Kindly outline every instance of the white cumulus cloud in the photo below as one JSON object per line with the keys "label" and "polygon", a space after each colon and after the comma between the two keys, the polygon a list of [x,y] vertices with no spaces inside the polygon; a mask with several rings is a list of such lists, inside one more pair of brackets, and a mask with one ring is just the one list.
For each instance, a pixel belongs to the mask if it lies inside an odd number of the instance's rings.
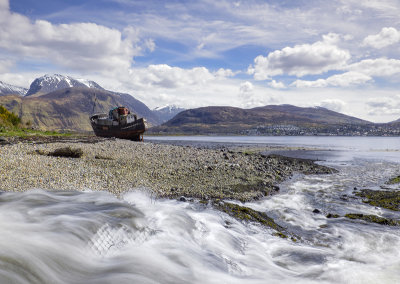
{"label": "white cumulus cloud", "polygon": [[357,72],[352,71],[348,72],[331,76],[326,79],[320,79],[313,81],[301,80],[297,80],[290,85],[299,88],[309,88],[340,87],[347,87],[356,85],[360,85],[364,84],[369,81],[373,81],[371,76]]}
{"label": "white cumulus cloud", "polygon": [[238,107],[249,108],[264,106],[268,104],[275,103],[278,101],[276,96],[272,93],[266,92],[266,89],[263,87],[259,87],[248,81],[244,81],[246,82],[241,83],[239,87],[239,96]]}
{"label": "white cumulus cloud", "polygon": [[326,108],[333,111],[340,112],[342,111],[346,104],[344,101],[337,99],[327,99],[322,101],[321,101],[319,105],[322,107]]}
{"label": "white cumulus cloud", "polygon": [[114,78],[113,81],[109,81],[105,87],[110,86],[115,86],[110,89],[129,93],[140,100],[144,102],[150,107],[155,107],[167,104],[173,104],[187,108],[214,105],[227,105],[240,106],[240,99],[236,96],[231,96],[238,93],[238,81],[230,77],[231,73],[228,69],[221,69],[215,72],[211,71],[204,67],[184,68],[177,67],[164,64],[156,64],[141,68],[132,68],[127,72],[122,72],[110,79]]}
{"label": "white cumulus cloud", "polygon": [[[0,48],[15,56],[28,59],[41,60],[45,62],[49,61],[53,64],[75,70],[98,71],[114,69],[126,69],[130,67],[134,56],[139,54],[141,48],[135,44],[139,41],[136,35],[125,36],[118,30],[92,23],[53,24],[44,20],[31,21],[28,17],[15,13],[11,13],[9,9],[8,1],[0,0]],[[154,43],[150,41],[145,43],[150,50],[154,48]]]}
{"label": "white cumulus cloud", "polygon": [[366,59],[343,67],[343,70],[347,70],[347,72],[331,76],[326,79],[320,79],[312,81],[302,80],[296,80],[290,85],[299,88],[309,88],[316,87],[314,88],[335,87],[348,87],[360,85],[373,81],[373,77],[390,77],[400,73],[400,60],[394,59],[389,59],[382,57],[384,58]]}
{"label": "white cumulus cloud", "polygon": [[268,83],[269,86],[275,89],[282,89],[286,88],[285,84],[282,82],[277,82],[276,80],[272,80],[272,81]]}
{"label": "white cumulus cloud", "polygon": [[307,44],[297,45],[293,47],[286,47],[281,50],[277,50],[270,53],[265,57],[261,55],[256,57],[254,60],[254,66],[250,66],[248,71],[252,74],[256,80],[262,80],[269,79],[273,76],[285,74],[292,75],[299,77],[310,74],[320,74],[330,70],[340,69],[343,68],[351,57],[349,51],[339,48],[336,44],[338,40],[338,36],[334,34],[329,34],[324,36],[322,41],[315,42],[314,44]]}
{"label": "white cumulus cloud", "polygon": [[371,115],[386,115],[390,114],[399,116],[400,118],[400,95],[394,95],[396,96],[386,97],[388,96],[383,97],[379,97],[373,98],[368,99],[366,103],[368,107],[368,113]]}
{"label": "white cumulus cloud", "polygon": [[203,67],[197,67],[190,69],[185,69],[177,67],[173,67],[166,64],[160,64],[158,65],[150,65],[146,68],[142,69],[136,69],[132,70],[132,76],[129,77],[128,80],[134,80],[134,83],[138,86],[143,86],[156,85],[165,88],[170,89],[177,88],[185,86],[199,86],[204,84],[216,78],[207,68]]}
{"label": "white cumulus cloud", "polygon": [[223,77],[221,78],[228,77],[232,77],[236,75],[237,73],[238,72],[234,72],[230,69],[227,69],[221,68],[219,69],[215,72],[213,73],[218,77]]}
{"label": "white cumulus cloud", "polygon": [[386,27],[382,28],[381,32],[375,35],[370,35],[366,37],[363,41],[363,44],[371,46],[377,49],[380,49],[390,45],[392,45],[399,42],[400,40],[400,32],[396,29],[392,27]]}
{"label": "white cumulus cloud", "polygon": [[252,95],[254,90],[254,87],[252,83],[248,81],[241,83],[239,88],[240,92],[240,95],[243,97],[247,97]]}
{"label": "white cumulus cloud", "polygon": [[381,58],[375,59],[367,59],[350,65],[345,69],[352,71],[362,73],[369,76],[386,77],[394,75],[400,73],[400,60],[395,59]]}

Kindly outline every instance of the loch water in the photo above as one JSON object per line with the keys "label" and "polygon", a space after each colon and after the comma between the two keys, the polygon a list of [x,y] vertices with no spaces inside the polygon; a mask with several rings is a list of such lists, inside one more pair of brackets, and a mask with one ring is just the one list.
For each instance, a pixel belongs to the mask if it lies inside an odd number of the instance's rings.
{"label": "loch water", "polygon": [[[272,230],[256,224],[240,222],[223,213],[203,204],[173,200],[154,199],[143,187],[135,189],[118,198],[106,192],[62,192],[33,189],[24,193],[4,192],[0,194],[0,283],[400,283],[400,227],[382,225],[344,218],[325,218],[328,213],[342,215],[349,213],[370,214],[400,220],[400,213],[371,206],[354,197],[353,188],[380,189],[390,177],[400,175],[400,138],[394,137],[197,137],[156,137],[148,139],[155,143],[167,143],[205,147],[245,145],[296,147],[296,150],[280,149],[272,152],[291,156],[317,159],[319,163],[338,169],[338,173],[327,175],[297,175],[281,184],[279,194],[244,205],[266,213],[302,239],[296,242],[275,236]],[[391,190],[398,190],[397,186],[387,186]]]}

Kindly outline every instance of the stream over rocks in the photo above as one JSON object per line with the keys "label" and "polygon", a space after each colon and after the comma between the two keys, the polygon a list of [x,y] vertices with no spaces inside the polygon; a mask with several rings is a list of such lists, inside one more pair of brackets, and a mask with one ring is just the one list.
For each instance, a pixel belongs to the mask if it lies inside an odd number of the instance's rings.
{"label": "stream over rocks", "polygon": [[259,223],[235,218],[210,204],[187,200],[155,199],[144,188],[136,188],[118,198],[109,193],[100,191],[49,191],[34,189],[24,192],[4,192],[0,194],[0,283],[267,283],[396,283],[400,281],[400,227],[370,222],[368,218],[347,218],[346,214],[372,216],[400,221],[400,211],[372,205],[359,193],[368,190],[399,192],[399,184],[386,184],[389,179],[400,175],[400,158],[399,143],[382,139],[380,144],[374,139],[370,140],[370,147],[365,146],[368,141],[361,140],[362,147],[357,148],[353,138],[351,148],[330,146],[341,144],[330,139],[317,145],[298,140],[299,146],[312,149],[291,150],[287,155],[308,158],[318,156],[321,164],[336,168],[338,172],[325,175],[295,175],[281,184],[279,193],[252,202],[226,201],[259,212],[265,213],[275,221],[279,227],[298,237],[294,240],[277,235],[276,231]]}

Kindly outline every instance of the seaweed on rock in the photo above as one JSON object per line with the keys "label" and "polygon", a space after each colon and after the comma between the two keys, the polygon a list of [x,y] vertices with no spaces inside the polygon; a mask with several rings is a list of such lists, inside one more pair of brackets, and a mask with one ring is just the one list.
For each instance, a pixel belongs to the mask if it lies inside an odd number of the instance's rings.
{"label": "seaweed on rock", "polygon": [[78,158],[82,157],[83,153],[82,149],[78,148],[65,147],[61,148],[56,149],[48,154],[49,156],[62,157],[74,158]]}
{"label": "seaweed on rock", "polygon": [[[253,222],[258,223],[264,226],[272,229],[276,231],[273,235],[283,238],[288,238],[289,234],[285,228],[279,225],[270,217],[266,213],[257,211],[253,209],[235,204],[216,200],[212,202],[215,208],[229,215],[234,218],[242,221]],[[291,240],[295,242],[300,239],[297,235],[292,235]]]}
{"label": "seaweed on rock", "polygon": [[367,200],[363,200],[363,202],[371,205],[395,211],[400,211],[400,191],[386,191],[376,190],[364,189],[360,192],[356,192],[355,195],[359,197],[365,198]]}
{"label": "seaweed on rock", "polygon": [[400,184],[400,176],[396,176],[398,177],[394,177],[387,181],[386,184],[390,185],[399,184]]}
{"label": "seaweed on rock", "polygon": [[344,215],[346,216],[344,217],[351,219],[356,219],[365,221],[371,223],[376,223],[382,225],[394,226],[398,226],[400,225],[400,221],[395,220],[387,218],[380,217],[375,215],[369,215],[359,214],[349,213]]}

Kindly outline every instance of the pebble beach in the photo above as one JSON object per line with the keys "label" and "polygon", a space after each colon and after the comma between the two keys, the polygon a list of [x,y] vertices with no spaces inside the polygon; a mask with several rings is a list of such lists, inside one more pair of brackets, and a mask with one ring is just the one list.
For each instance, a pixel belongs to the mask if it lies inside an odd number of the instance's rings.
{"label": "pebble beach", "polygon": [[[279,183],[291,176],[294,172],[309,173],[331,173],[332,169],[318,165],[308,160],[295,159],[278,156],[266,156],[250,149],[236,148],[232,150],[224,147],[219,149],[209,149],[184,146],[157,144],[146,142],[141,143],[117,139],[105,139],[97,141],[46,141],[17,141],[0,146],[0,188],[4,191],[24,191],[36,188],[48,190],[79,190],[108,191],[117,196],[129,191],[137,189],[148,190],[154,197],[177,198],[198,198],[203,200],[214,199],[232,199],[244,201],[257,199],[277,191]],[[50,156],[55,150],[66,147],[80,151],[84,154],[78,158]]]}

